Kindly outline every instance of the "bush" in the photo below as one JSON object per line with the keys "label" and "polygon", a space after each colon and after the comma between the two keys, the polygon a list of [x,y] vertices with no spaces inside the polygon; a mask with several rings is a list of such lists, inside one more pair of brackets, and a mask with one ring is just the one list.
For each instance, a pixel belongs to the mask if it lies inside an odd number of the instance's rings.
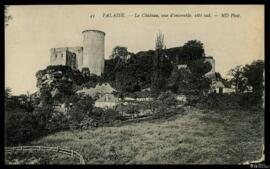
{"label": "bush", "polygon": [[41,108],[35,108],[32,112],[22,108],[18,107],[11,110],[7,108],[5,112],[6,116],[6,127],[5,125],[6,131],[5,140],[7,145],[11,145],[28,142],[43,135],[48,134],[49,129],[47,127],[53,111],[52,112],[52,107],[51,107],[47,105]]}
{"label": "bush", "polygon": [[197,98],[193,100],[189,100],[189,104],[203,108],[214,109],[226,110],[229,109],[239,109],[244,110],[256,107],[261,109],[261,100],[260,96],[252,93],[243,93],[223,94],[217,94],[213,93],[206,96],[197,96]]}
{"label": "bush", "polygon": [[14,145],[28,142],[50,133],[63,130],[68,128],[69,122],[68,116],[65,116],[63,113],[54,111],[50,104],[46,104],[41,107],[36,106],[35,109],[31,102],[25,102],[21,103],[18,99],[13,98],[6,101],[5,104],[5,139],[6,145]]}
{"label": "bush", "polygon": [[80,97],[76,96],[73,96],[70,100],[73,106],[69,109],[67,113],[70,118],[70,127],[74,129],[79,128],[80,128],[80,124],[86,117],[90,117],[90,116],[92,112],[94,101],[90,96]]}
{"label": "bush", "polygon": [[161,101],[164,105],[165,106],[169,106],[169,107],[173,106],[175,107],[177,103],[177,100],[175,99],[176,95],[177,94],[175,94],[170,91],[165,91],[167,92],[162,92],[158,97],[157,99]]}

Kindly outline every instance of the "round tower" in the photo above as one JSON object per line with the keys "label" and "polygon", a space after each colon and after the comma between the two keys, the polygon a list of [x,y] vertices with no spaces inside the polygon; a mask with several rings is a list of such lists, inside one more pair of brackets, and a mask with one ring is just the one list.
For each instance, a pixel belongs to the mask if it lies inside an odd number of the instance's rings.
{"label": "round tower", "polygon": [[81,67],[85,67],[89,68],[91,74],[92,73],[97,75],[101,75],[102,72],[103,74],[104,68],[104,62],[105,54],[104,50],[105,46],[105,40],[104,42],[105,33],[101,31],[97,30],[86,30],[82,32],[83,36],[83,66]]}

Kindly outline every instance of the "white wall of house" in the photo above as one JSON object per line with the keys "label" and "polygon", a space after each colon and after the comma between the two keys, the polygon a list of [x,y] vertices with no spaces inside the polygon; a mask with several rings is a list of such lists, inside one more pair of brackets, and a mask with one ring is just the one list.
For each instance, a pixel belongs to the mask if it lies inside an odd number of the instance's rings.
{"label": "white wall of house", "polygon": [[114,107],[119,103],[115,102],[107,102],[103,101],[103,102],[100,101],[96,101],[95,103],[95,107],[106,108],[112,108]]}

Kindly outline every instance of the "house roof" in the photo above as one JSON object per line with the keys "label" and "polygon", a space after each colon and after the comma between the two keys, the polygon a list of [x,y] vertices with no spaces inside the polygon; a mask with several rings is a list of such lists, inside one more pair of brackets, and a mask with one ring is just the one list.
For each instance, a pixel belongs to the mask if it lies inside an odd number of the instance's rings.
{"label": "house roof", "polygon": [[114,87],[113,89],[109,83],[104,83],[101,85],[96,85],[95,90],[96,90],[100,93],[111,93],[117,90],[114,89]]}
{"label": "house roof", "polygon": [[219,88],[225,88],[224,84],[220,81],[215,81],[212,83],[212,87]]}
{"label": "house roof", "polygon": [[96,88],[88,88],[90,89],[85,88],[76,92],[77,93],[82,93],[88,95],[93,96],[99,93],[102,94],[111,93],[117,90],[114,89],[114,87],[113,89],[109,83],[104,83],[100,85],[98,84],[94,87]]}

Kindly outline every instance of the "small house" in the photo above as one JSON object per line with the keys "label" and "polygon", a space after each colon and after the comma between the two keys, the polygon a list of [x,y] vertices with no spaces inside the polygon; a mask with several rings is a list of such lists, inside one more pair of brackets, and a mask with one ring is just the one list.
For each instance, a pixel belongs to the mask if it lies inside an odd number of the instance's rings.
{"label": "small house", "polygon": [[83,89],[76,92],[77,94],[82,95],[87,95],[93,97],[97,97],[95,96],[101,97],[105,94],[110,94],[116,91],[109,83],[104,83],[100,85],[98,84],[94,87],[96,88],[92,88],[86,89],[88,88],[83,88]]}
{"label": "small house", "polygon": [[120,100],[120,98],[118,98],[112,94],[106,94],[104,95],[97,100],[95,102],[95,107],[106,108],[112,108],[119,104]]}
{"label": "small house", "polygon": [[210,87],[210,92],[215,93],[223,93],[223,89],[225,88],[224,84],[220,81],[213,81]]}

